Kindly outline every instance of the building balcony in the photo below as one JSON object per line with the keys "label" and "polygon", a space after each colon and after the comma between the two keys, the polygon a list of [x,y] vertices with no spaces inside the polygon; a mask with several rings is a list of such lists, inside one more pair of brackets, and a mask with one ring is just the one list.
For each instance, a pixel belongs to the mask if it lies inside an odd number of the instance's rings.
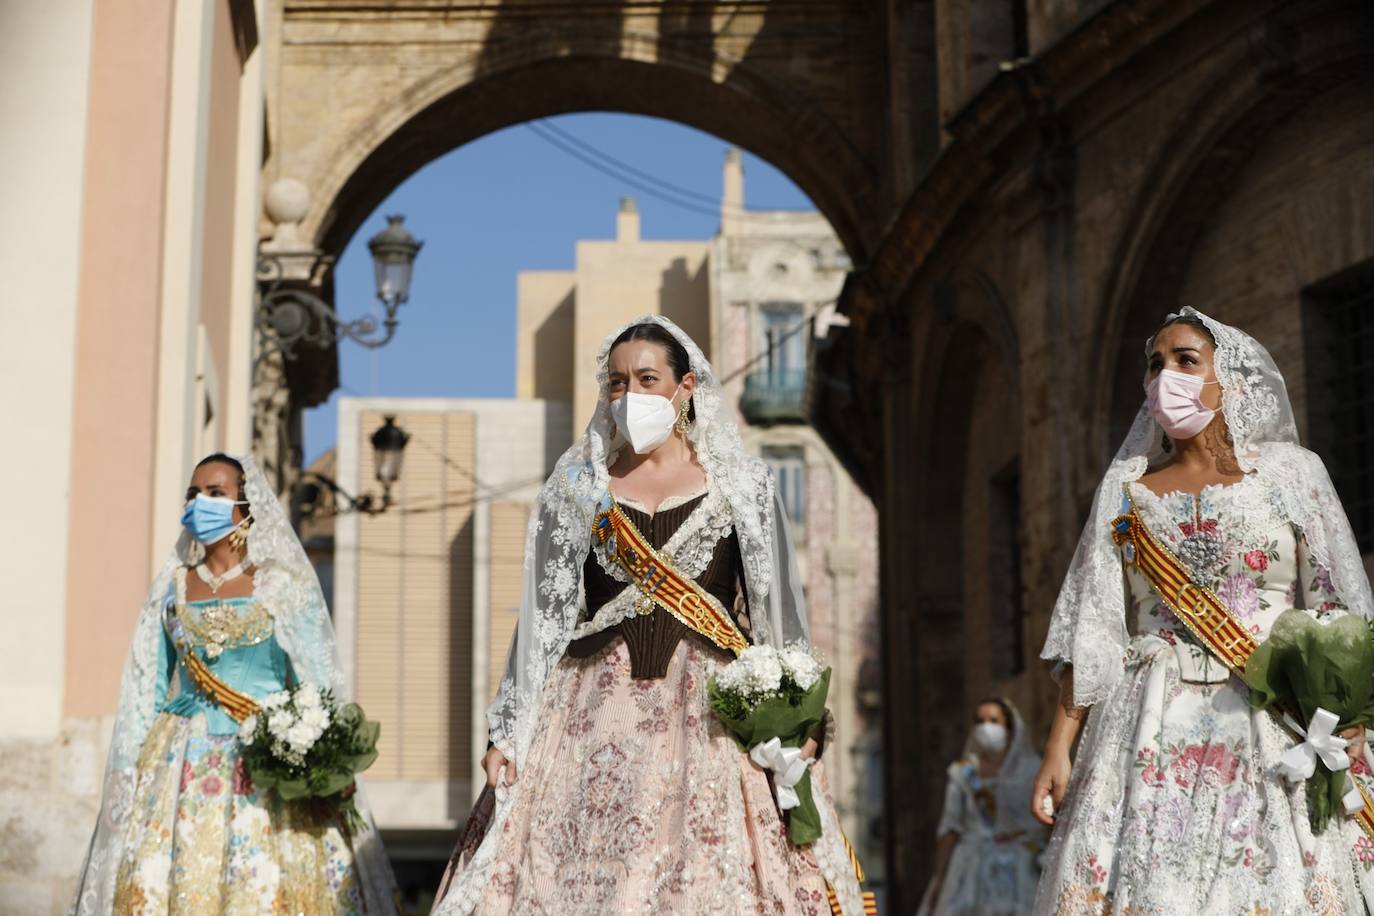
{"label": "building balcony", "polygon": [[765,369],[747,375],[739,407],[745,420],[751,424],[800,423],[807,421],[804,410],[805,403],[806,373],[804,369]]}

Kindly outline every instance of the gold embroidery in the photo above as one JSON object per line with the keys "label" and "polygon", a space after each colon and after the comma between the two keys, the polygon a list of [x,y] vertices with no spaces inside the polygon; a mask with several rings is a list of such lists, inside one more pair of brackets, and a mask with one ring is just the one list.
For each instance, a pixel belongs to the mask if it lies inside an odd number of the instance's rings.
{"label": "gold embroidery", "polygon": [[197,604],[194,613],[189,609],[185,596],[185,570],[178,574],[176,613],[190,644],[204,647],[207,658],[214,659],[225,650],[261,643],[273,635],[273,618],[259,601],[233,603],[223,600]]}

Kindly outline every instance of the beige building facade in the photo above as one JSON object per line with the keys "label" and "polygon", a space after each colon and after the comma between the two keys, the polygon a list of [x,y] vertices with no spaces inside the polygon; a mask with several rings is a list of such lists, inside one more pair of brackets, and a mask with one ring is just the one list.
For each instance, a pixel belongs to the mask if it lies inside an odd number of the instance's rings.
{"label": "beige building facade", "polygon": [[351,495],[378,492],[370,437],[389,415],[409,435],[402,477],[392,489],[393,504],[378,515],[345,511],[333,518],[332,588],[334,621],[344,675],[369,716],[383,722],[378,761],[368,772],[368,793],[393,858],[423,857],[443,861],[481,786],[479,761],[487,746],[486,709],[501,678],[518,611],[528,515],[537,493],[570,438],[568,404],[530,399],[342,398],[339,404],[339,440],[332,478]]}
{"label": "beige building facade", "polygon": [[10,483],[0,538],[0,568],[7,586],[0,663],[0,913],[65,912],[95,816],[107,739],[133,622],[151,578],[177,534],[184,487],[196,458],[213,449],[250,449],[253,275],[263,138],[262,52],[257,43],[261,5],[240,0],[57,0],[0,5],[0,118],[5,205],[0,215],[0,266],[8,280],[0,311],[0,416],[11,436],[0,454],[0,475]]}

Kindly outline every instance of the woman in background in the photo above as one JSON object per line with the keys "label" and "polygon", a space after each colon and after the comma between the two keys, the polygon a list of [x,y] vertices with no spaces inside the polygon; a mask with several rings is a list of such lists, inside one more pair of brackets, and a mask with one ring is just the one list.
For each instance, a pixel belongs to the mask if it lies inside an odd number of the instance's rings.
{"label": "woman in background", "polygon": [[1049,832],[1031,816],[1025,804],[1041,761],[1030,742],[1024,723],[1015,706],[1005,698],[988,698],[978,704],[963,756],[949,767],[943,814],[939,825],[935,872],[918,913],[925,916],[1016,916],[1030,912],[1039,878],[1038,859]]}

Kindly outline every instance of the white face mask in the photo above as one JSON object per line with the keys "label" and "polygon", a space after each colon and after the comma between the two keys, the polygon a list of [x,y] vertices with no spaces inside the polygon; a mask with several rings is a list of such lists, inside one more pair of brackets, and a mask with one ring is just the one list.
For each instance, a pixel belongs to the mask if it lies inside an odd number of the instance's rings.
{"label": "white face mask", "polygon": [[1008,735],[1006,727],[996,722],[984,722],[976,725],[973,734],[973,742],[976,748],[983,753],[994,754],[999,753],[1006,747]]}
{"label": "white face mask", "polygon": [[[647,454],[663,444],[670,436],[677,418],[677,411],[671,399],[659,395],[634,392],[628,392],[610,404],[612,416],[622,436],[626,439],[637,454]],[[681,388],[680,384],[673,395]]]}

